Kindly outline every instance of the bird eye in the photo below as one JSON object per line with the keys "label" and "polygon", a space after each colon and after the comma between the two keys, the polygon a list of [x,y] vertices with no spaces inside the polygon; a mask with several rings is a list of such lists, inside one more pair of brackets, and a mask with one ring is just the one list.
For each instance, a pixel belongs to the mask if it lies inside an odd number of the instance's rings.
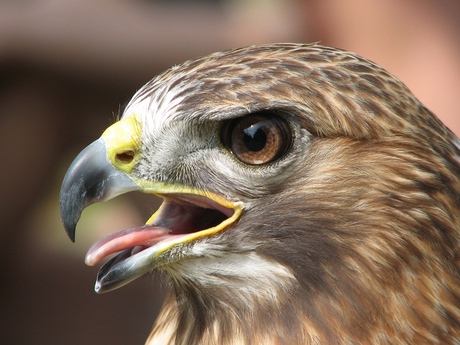
{"label": "bird eye", "polygon": [[222,139],[224,143],[228,148],[238,159],[244,163],[252,165],[259,165],[271,162],[281,157],[289,149],[291,142],[291,135],[289,126],[284,120],[268,112],[259,112],[233,120],[223,128]]}

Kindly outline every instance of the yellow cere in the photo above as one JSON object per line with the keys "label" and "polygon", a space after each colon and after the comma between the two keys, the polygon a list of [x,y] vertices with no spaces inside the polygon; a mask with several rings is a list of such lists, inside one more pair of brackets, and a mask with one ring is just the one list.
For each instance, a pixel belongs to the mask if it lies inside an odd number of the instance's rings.
{"label": "yellow cere", "polygon": [[126,173],[130,173],[140,157],[140,138],[142,126],[135,116],[129,116],[115,123],[104,131],[101,137],[105,142],[108,159],[114,167]]}

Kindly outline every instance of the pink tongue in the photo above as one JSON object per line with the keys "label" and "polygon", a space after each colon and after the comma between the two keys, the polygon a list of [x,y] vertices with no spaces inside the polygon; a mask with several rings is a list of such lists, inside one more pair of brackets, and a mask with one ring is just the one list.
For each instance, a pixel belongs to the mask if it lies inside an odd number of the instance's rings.
{"label": "pink tongue", "polygon": [[94,243],[88,251],[86,255],[85,261],[87,265],[92,266],[99,262],[108,255],[136,246],[151,246],[169,237],[170,229],[162,227],[152,226],[145,226],[121,231],[107,236]]}

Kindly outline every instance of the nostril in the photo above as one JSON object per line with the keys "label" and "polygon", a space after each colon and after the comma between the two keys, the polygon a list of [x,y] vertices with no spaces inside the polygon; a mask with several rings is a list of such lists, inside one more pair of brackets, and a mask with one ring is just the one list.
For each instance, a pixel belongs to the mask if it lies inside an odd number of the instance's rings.
{"label": "nostril", "polygon": [[132,162],[134,158],[135,154],[134,151],[130,150],[128,150],[121,153],[116,154],[116,157],[117,161],[122,162],[120,163],[128,164]]}

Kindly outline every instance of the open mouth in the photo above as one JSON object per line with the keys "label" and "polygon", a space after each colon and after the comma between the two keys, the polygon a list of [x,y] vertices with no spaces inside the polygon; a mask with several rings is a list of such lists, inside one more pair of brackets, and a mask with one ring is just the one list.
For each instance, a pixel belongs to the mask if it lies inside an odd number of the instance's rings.
{"label": "open mouth", "polygon": [[147,222],[144,226],[120,231],[102,238],[92,245],[87,254],[85,260],[86,264],[91,266],[95,265],[112,254],[119,253],[105,264],[98,275],[103,275],[116,265],[128,259],[133,259],[148,249],[156,257],[178,243],[184,243],[219,232],[237,219],[241,211],[238,205],[229,204],[224,206],[220,203],[203,196],[192,194],[169,194],[159,196],[165,199],[160,207]]}
{"label": "open mouth", "polygon": [[85,260],[88,265],[93,266],[113,255],[100,269],[96,280],[95,289],[98,293],[110,291],[127,284],[142,275],[163,266],[197,255],[185,250],[188,245],[199,239],[212,236],[233,224],[241,216],[243,205],[238,202],[232,202],[217,194],[204,190],[199,190],[175,183],[146,181],[133,177],[131,173],[136,160],[130,154],[136,154],[139,143],[136,136],[139,131],[138,124],[132,117],[118,122],[107,130],[103,136],[88,146],[74,159],[65,176],[61,187],[60,198],[61,215],[65,229],[71,240],[75,241],[75,230],[83,210],[91,204],[108,200],[125,193],[137,191],[160,196],[165,200],[160,207],[144,226],[120,231],[99,240],[89,249]]}

